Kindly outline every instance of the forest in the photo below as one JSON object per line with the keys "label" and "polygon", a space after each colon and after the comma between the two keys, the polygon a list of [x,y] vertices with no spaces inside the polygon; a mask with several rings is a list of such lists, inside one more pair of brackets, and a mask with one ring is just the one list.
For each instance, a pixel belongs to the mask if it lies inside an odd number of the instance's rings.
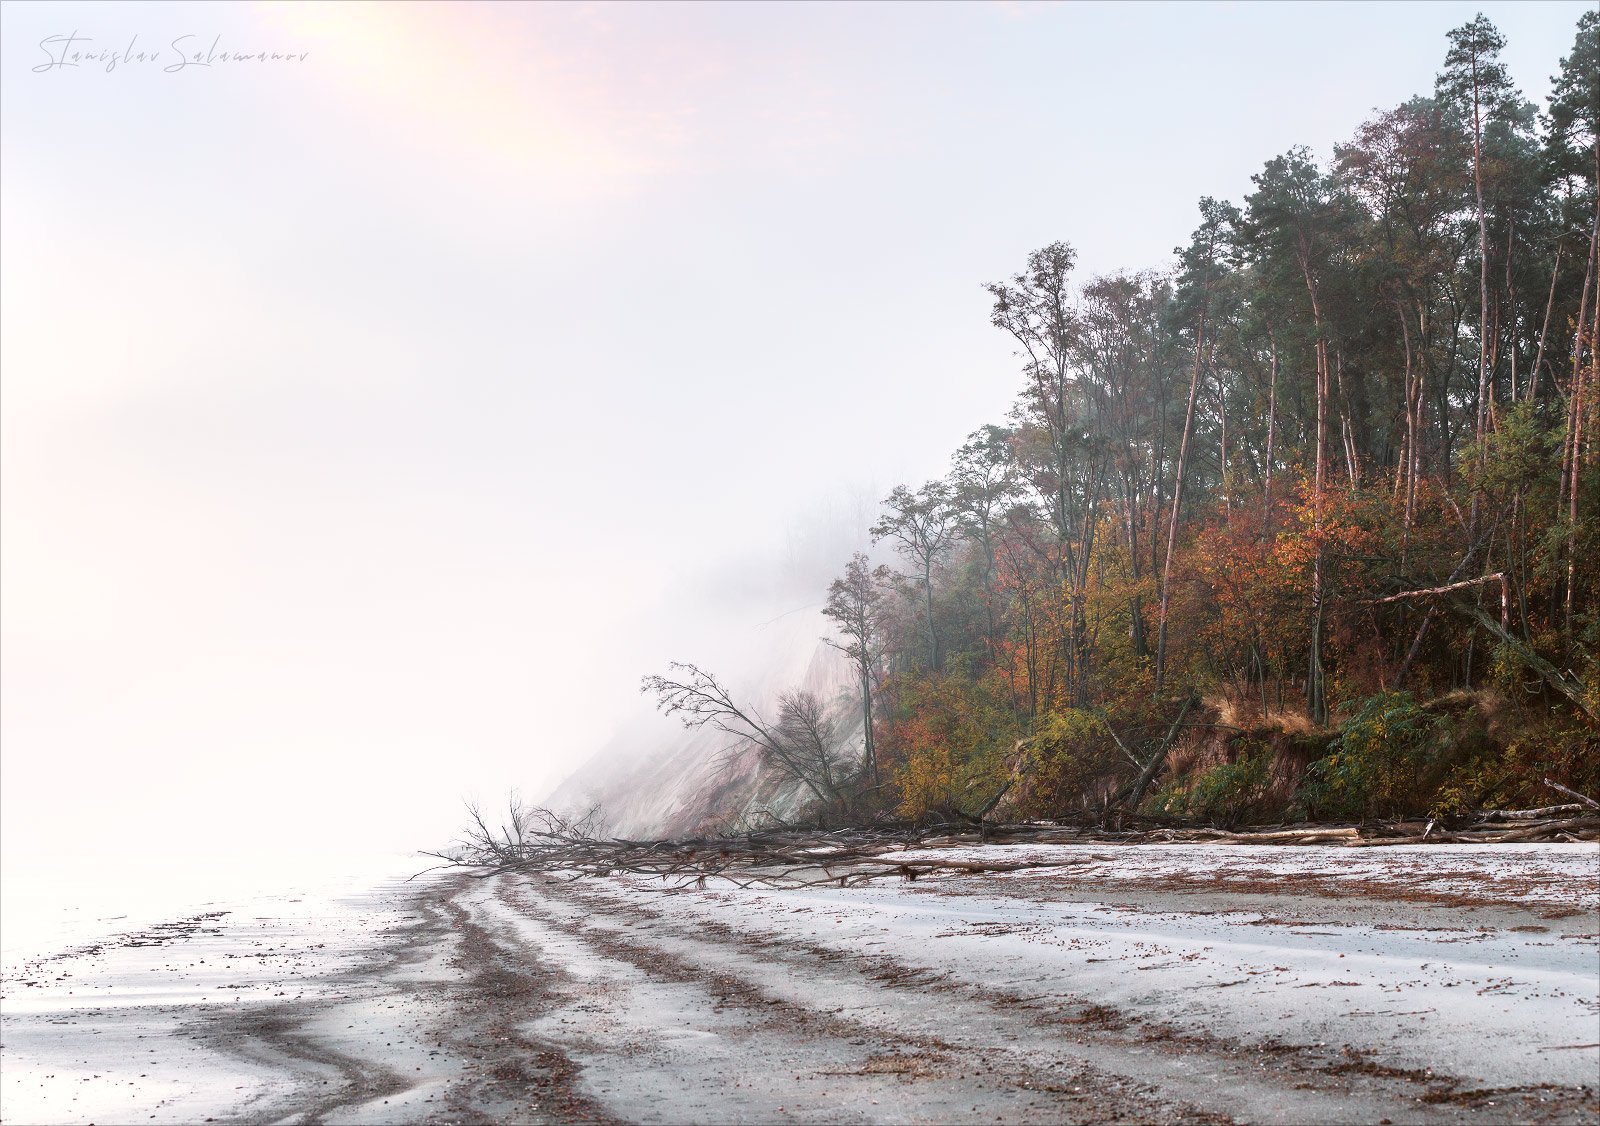
{"label": "forest", "polygon": [[1554,797],[1545,780],[1592,794],[1600,785],[1600,565],[1596,319],[1600,319],[1600,16],[1588,10],[1542,109],[1522,97],[1503,64],[1504,38],[1483,15],[1449,33],[1433,90],[1368,118],[1325,160],[1300,147],[1265,161],[1243,201],[1200,200],[1198,225],[1169,268],[1080,277],[1067,240],[1031,252],[1014,275],[987,284],[993,325],[1017,354],[1021,388],[1007,417],[974,429],[939,479],[895,487],[871,530],[877,552],[855,554],[826,593],[826,612],[858,684],[851,755],[841,760],[828,703],[796,691],[770,721],[737,701],[711,672],[686,664],[644,681],[665,712],[734,734],[770,768],[804,786],[817,813],[921,820],[1044,819],[1105,812],[1219,824],[1413,817],[1447,820],[1479,809],[1542,805]]}

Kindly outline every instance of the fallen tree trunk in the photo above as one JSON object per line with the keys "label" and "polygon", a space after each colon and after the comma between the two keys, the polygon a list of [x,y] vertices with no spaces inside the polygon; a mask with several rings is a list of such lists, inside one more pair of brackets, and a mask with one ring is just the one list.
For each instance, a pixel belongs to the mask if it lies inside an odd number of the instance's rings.
{"label": "fallen tree trunk", "polygon": [[1524,810],[1491,810],[1481,811],[1478,815],[1479,820],[1489,822],[1504,821],[1541,820],[1581,813],[1592,806],[1575,803]]}
{"label": "fallen tree trunk", "polygon": [[[1236,832],[1182,824],[1143,830],[1109,830],[1095,826],[1040,822],[994,826],[948,825],[929,826],[881,825],[823,831],[788,827],[736,836],[667,840],[629,840],[594,836],[585,821],[572,822],[548,810],[529,810],[514,806],[509,826],[493,833],[476,809],[466,838],[453,851],[427,853],[480,879],[511,871],[577,878],[631,875],[661,880],[671,888],[702,886],[716,878],[743,887],[851,886],[885,877],[916,878],[939,873],[982,874],[1069,867],[1083,861],[1071,854],[1033,855],[988,851],[995,846],[1073,844],[1230,844],[1288,847],[1310,845],[1361,847],[1441,843],[1511,843],[1565,840],[1600,841],[1600,812],[1545,820],[1481,821],[1464,830],[1442,831],[1430,826],[1418,837],[1418,822],[1377,822],[1360,825],[1311,825]],[[924,853],[958,848],[970,851],[945,858]]]}
{"label": "fallen tree trunk", "polygon": [[1600,718],[1585,697],[1580,685],[1574,684],[1558,669],[1536,653],[1506,627],[1475,606],[1452,598],[1451,605],[1458,612],[1474,621],[1505,645],[1509,646],[1521,661],[1564,697],[1591,723],[1600,722]]}
{"label": "fallen tree trunk", "polygon": [[1556,821],[1486,837],[1486,843],[1503,843],[1551,838],[1560,833],[1570,833],[1574,834],[1595,830],[1600,831],[1600,816],[1591,815],[1571,819]]}
{"label": "fallen tree trunk", "polygon": [[1543,778],[1543,785],[1574,798],[1584,805],[1591,809],[1600,810],[1600,802],[1585,795],[1554,782],[1548,778]]}
{"label": "fallen tree trunk", "polygon": [[1438,587],[1410,590],[1388,596],[1370,600],[1370,604],[1379,605],[1419,597],[1436,596],[1494,582],[1505,583],[1504,573],[1498,572],[1468,580],[1450,583]]}
{"label": "fallen tree trunk", "polygon": [[1159,747],[1146,763],[1135,783],[1127,802],[1128,809],[1137,809],[1147,788],[1159,770],[1188,712],[1197,701],[1197,697],[1192,691],[1186,699]]}

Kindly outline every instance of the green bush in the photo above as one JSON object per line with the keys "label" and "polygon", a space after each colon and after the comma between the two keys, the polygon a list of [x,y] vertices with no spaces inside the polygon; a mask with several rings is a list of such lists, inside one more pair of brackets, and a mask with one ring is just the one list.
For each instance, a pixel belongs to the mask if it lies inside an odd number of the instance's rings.
{"label": "green bush", "polygon": [[1159,814],[1206,819],[1229,828],[1261,810],[1257,808],[1265,795],[1271,778],[1273,759],[1271,748],[1254,742],[1245,742],[1235,761],[1214,766],[1187,780],[1169,782],[1151,799],[1148,808]]}
{"label": "green bush", "polygon": [[1530,808],[1569,800],[1545,784],[1546,777],[1585,794],[1600,792],[1600,734],[1587,729],[1550,721],[1522,731],[1504,747],[1490,746],[1456,763],[1446,776],[1429,815],[1444,818],[1463,817],[1478,809]]}
{"label": "green bush", "polygon": [[1330,744],[1328,755],[1310,764],[1299,790],[1299,805],[1310,818],[1339,817],[1362,818],[1400,816],[1413,812],[1421,796],[1419,782],[1430,766],[1441,719],[1419,706],[1410,693],[1383,692],[1367,699]]}

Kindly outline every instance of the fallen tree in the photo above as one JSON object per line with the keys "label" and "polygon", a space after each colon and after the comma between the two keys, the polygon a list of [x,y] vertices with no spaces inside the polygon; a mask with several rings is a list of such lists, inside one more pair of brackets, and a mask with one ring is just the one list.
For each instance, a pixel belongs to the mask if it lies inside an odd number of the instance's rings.
{"label": "fallen tree", "polygon": [[[934,825],[884,824],[827,830],[782,824],[745,833],[666,840],[635,840],[603,836],[596,813],[574,819],[547,809],[527,807],[513,799],[500,826],[494,829],[480,807],[469,805],[469,825],[462,840],[448,850],[424,853],[479,878],[510,872],[540,873],[575,878],[632,875],[658,879],[673,887],[705,886],[711,878],[742,886],[852,886],[885,877],[915,878],[940,873],[982,874],[1062,867],[1072,862],[1059,857],[1022,859],[1000,851],[975,859],[970,850],[977,846],[1092,843],[1107,844],[1229,843],[1278,846],[1329,845],[1352,847],[1447,843],[1508,843],[1600,841],[1600,803],[1552,783],[1547,784],[1578,799],[1576,803],[1525,810],[1481,810],[1469,823],[1446,829],[1436,822],[1368,822],[1357,825],[1271,826],[1237,832],[1137,817],[1147,827],[1110,829],[1093,822],[1054,821],[999,825],[965,823]],[[964,855],[943,858],[926,854],[947,848],[968,850]]]}
{"label": "fallen tree", "polygon": [[672,662],[668,674],[643,677],[640,691],[655,696],[658,710],[681,721],[686,729],[710,728],[730,736],[733,742],[722,752],[723,762],[730,765],[738,756],[750,750],[787,777],[803,786],[819,804],[842,807],[847,804],[848,765],[837,762],[833,728],[819,699],[809,692],[786,692],[781,699],[779,722],[770,722],[751,705],[737,702],[728,688],[714,674],[691,663]]}
{"label": "fallen tree", "polygon": [[470,823],[463,840],[450,850],[424,853],[481,878],[507,872],[540,872],[578,877],[630,874],[659,878],[673,886],[704,885],[709,878],[723,878],[739,886],[847,886],[890,874],[910,878],[939,871],[1000,872],[1060,865],[1011,860],[934,859],[893,855],[913,849],[980,842],[975,834],[939,835],[940,828],[869,827],[823,830],[784,826],[741,834],[669,840],[635,840],[597,836],[587,825],[546,809],[529,809],[513,801],[500,831],[491,830],[480,808],[469,806]]}

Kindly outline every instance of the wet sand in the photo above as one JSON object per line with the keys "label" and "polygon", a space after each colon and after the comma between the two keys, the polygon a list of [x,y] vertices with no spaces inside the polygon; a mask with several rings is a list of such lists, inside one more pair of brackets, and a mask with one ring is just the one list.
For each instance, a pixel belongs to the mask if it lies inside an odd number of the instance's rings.
{"label": "wet sand", "polygon": [[1012,876],[942,877],[844,890],[664,889],[632,880],[434,877],[334,903],[265,902],[248,914],[197,916],[8,972],[0,996],[0,1117],[6,1122],[971,1122],[1595,1122],[1600,1061],[1600,853],[1592,845],[1364,850],[1219,846],[1051,847],[1061,866]]}

